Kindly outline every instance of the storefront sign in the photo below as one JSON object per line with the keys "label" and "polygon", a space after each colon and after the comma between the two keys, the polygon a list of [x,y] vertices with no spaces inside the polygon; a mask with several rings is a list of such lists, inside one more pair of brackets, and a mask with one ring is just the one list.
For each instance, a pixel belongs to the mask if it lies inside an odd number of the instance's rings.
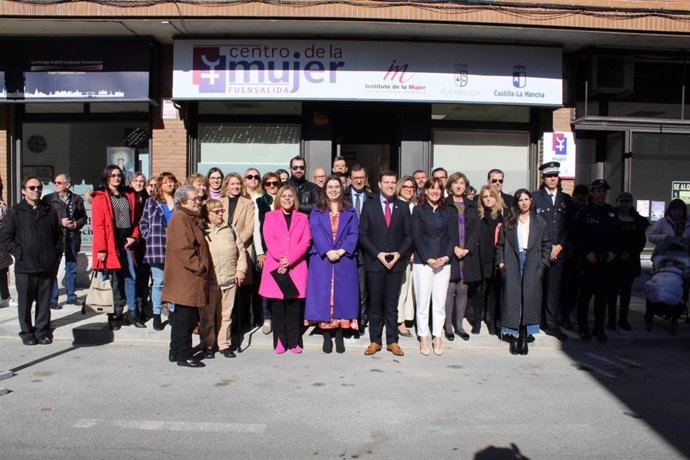
{"label": "storefront sign", "polygon": [[557,48],[431,43],[337,41],[280,41],[246,40],[241,41],[181,40],[174,43],[173,98],[193,100],[222,99],[370,100],[387,101],[454,102],[556,106],[562,104],[562,50]]}
{"label": "storefront sign", "polygon": [[6,99],[11,100],[50,101],[83,100],[101,101],[106,100],[133,101],[149,101],[149,69],[150,53],[149,46],[142,42],[94,41],[67,40],[46,42],[35,40],[15,40],[7,45],[4,68],[8,78],[2,78],[6,85]]}
{"label": "storefront sign", "polygon": [[690,181],[672,181],[672,199],[680,199],[684,201],[686,205],[690,205]]}
{"label": "storefront sign", "polygon": [[576,150],[573,132],[554,132],[556,133],[545,132],[543,140],[543,162],[556,161],[560,162],[560,177],[566,179],[574,179],[576,168]]}

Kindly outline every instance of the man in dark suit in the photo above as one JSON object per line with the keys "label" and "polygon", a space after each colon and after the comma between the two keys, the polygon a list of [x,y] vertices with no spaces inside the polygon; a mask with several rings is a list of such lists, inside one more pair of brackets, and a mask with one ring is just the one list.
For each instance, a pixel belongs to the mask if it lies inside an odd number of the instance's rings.
{"label": "man in dark suit", "polygon": [[502,170],[498,169],[491,169],[487,175],[487,182],[494,190],[500,194],[503,199],[504,203],[504,210],[503,214],[504,218],[507,218],[511,211],[513,204],[513,198],[511,195],[504,193],[502,189],[504,181],[504,174]]}
{"label": "man in dark suit", "polygon": [[389,170],[381,172],[379,183],[380,195],[376,198],[365,201],[360,215],[360,245],[364,252],[364,263],[366,274],[370,328],[369,332],[371,343],[364,354],[371,356],[382,349],[382,334],[385,320],[388,350],[398,357],[404,354],[398,344],[397,307],[402,278],[413,242],[410,223],[411,218],[408,205],[395,197],[397,174]]}
{"label": "man in dark suit", "polygon": [[[366,168],[358,164],[354,164],[350,171],[350,184],[345,191],[345,196],[347,200],[351,202],[356,211],[358,218],[361,218],[361,211],[364,203],[376,197],[372,192],[367,189],[368,180],[368,176]],[[366,276],[366,271],[364,267],[364,258],[362,250],[360,246],[358,258],[358,265],[360,300],[359,333],[363,333],[368,323],[368,318],[366,309],[367,303]]]}
{"label": "man in dark suit", "polygon": [[568,230],[573,213],[573,206],[570,196],[562,192],[559,186],[560,182],[559,174],[560,162],[551,161],[544,164],[539,168],[543,177],[543,183],[539,190],[533,192],[533,203],[535,212],[543,217],[547,224],[547,231],[552,243],[550,258],[550,265],[544,274],[544,288],[542,318],[545,325],[545,332],[562,341],[568,338],[560,329],[558,319],[559,313],[564,322],[569,321],[569,311],[567,304],[562,297],[562,286],[564,279],[566,256],[565,248],[568,243]]}

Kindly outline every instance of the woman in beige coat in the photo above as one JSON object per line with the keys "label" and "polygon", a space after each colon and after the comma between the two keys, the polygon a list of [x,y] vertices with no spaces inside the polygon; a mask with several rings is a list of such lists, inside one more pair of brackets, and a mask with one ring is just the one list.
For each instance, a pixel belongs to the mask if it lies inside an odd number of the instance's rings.
{"label": "woman in beige coat", "polygon": [[214,358],[214,349],[217,345],[219,352],[227,358],[235,358],[235,354],[230,348],[230,335],[231,317],[235,301],[236,289],[243,283],[247,269],[247,260],[245,248],[235,229],[224,221],[223,216],[225,210],[220,200],[208,199],[204,205],[202,212],[206,222],[205,237],[210,250],[211,262],[208,278],[209,286],[209,304],[200,310],[200,332],[205,358],[209,359]]}

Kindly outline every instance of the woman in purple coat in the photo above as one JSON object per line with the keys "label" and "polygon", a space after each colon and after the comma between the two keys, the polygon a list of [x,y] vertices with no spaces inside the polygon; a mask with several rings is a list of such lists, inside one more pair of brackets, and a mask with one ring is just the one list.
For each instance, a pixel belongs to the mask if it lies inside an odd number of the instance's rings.
{"label": "woman in purple coat", "polygon": [[310,228],[313,244],[310,251],[305,313],[305,324],[318,324],[324,338],[323,349],[324,353],[331,353],[333,348],[332,336],[335,335],[337,353],[344,353],[343,328],[358,330],[359,298],[359,283],[357,267],[357,248],[359,228],[357,215],[350,203],[345,200],[341,180],[336,176],[330,176],[326,181],[317,205],[312,209],[310,217]]}

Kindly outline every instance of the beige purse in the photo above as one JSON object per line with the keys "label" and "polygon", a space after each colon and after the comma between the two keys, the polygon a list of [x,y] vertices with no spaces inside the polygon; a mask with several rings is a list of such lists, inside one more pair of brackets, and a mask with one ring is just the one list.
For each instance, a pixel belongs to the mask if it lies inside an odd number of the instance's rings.
{"label": "beige purse", "polygon": [[85,301],[85,311],[97,313],[114,313],[114,301],[111,282],[109,276],[105,278],[99,276],[100,272],[94,269],[92,272],[90,286]]}

